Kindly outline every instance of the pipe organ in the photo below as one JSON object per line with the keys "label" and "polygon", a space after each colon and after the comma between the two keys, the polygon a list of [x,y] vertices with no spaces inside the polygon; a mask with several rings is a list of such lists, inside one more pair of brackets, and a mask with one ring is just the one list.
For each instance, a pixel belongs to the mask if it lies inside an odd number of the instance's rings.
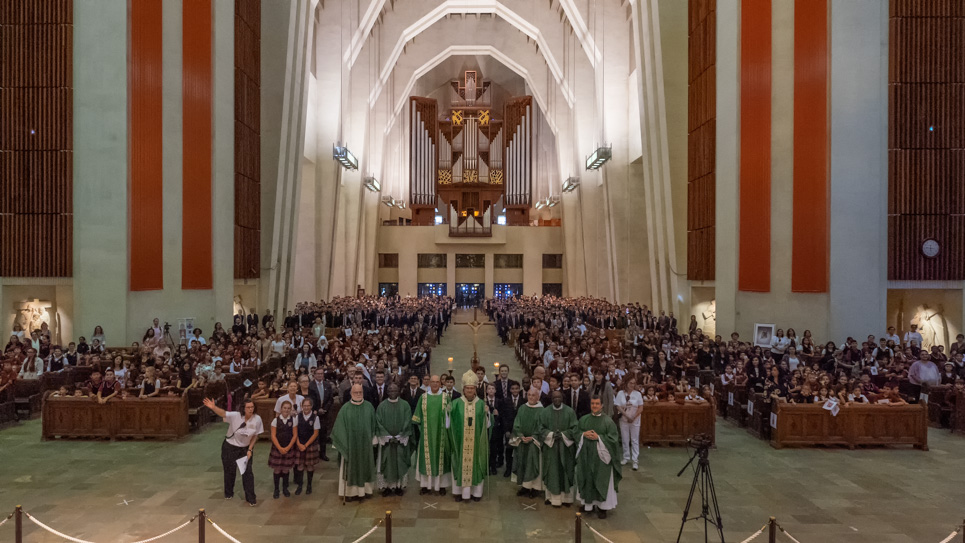
{"label": "pipe organ", "polygon": [[[458,217],[459,225],[450,225],[451,229],[472,221],[489,223],[468,230],[486,232],[505,206],[508,224],[527,224],[532,200],[534,157],[534,104],[531,96],[511,98],[503,104],[493,104],[490,81],[481,81],[476,71],[466,71],[462,82],[452,80],[449,90],[448,105],[440,108],[436,99],[410,96],[410,200],[413,213],[413,224],[432,225],[437,213],[447,219]],[[503,108],[501,119],[494,114],[499,105]]]}

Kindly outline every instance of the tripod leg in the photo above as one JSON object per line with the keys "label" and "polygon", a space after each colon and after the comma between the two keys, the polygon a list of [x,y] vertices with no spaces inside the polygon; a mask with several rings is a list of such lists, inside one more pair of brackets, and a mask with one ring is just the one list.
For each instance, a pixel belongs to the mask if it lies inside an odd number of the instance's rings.
{"label": "tripod leg", "polygon": [[689,512],[700,475],[699,469],[694,475],[687,502],[683,513],[683,517],[680,529],[678,533],[677,543],[679,543],[682,536],[682,533],[684,526],[688,519]]}
{"label": "tripod leg", "polygon": [[716,521],[716,526],[720,537],[721,543],[725,542],[723,531],[722,520],[720,515],[720,511],[712,475],[709,464],[708,464],[706,469],[707,473],[707,478],[709,482],[709,489],[713,511]]}

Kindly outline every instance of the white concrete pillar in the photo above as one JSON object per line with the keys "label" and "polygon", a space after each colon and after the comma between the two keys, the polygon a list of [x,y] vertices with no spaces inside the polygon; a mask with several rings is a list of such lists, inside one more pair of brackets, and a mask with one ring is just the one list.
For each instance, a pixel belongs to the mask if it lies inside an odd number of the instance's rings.
{"label": "white concrete pillar", "polygon": [[128,11],[96,2],[76,2],[74,6],[73,49],[75,53],[73,66],[74,136],[73,186],[74,250],[74,321],[76,334],[89,335],[95,325],[102,325],[111,344],[127,336],[128,246],[128,119],[127,115],[128,93],[127,69],[128,57]]}
{"label": "white concrete pillar", "polygon": [[887,210],[888,58],[888,3],[877,0],[832,0],[830,25],[831,49],[830,76],[831,162],[830,227],[830,335],[838,341],[849,335],[859,337],[870,332],[881,333],[885,329],[887,300]]}

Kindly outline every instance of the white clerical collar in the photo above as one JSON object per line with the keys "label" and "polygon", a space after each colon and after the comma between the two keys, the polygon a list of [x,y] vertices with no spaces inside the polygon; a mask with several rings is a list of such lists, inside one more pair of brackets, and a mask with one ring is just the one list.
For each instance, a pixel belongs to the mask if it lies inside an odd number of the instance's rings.
{"label": "white clerical collar", "polygon": [[540,403],[532,404],[527,403],[526,406],[533,408],[540,407],[542,407]]}
{"label": "white clerical collar", "polygon": [[432,392],[430,388],[427,392],[426,390],[426,394],[431,395],[438,395],[442,394],[443,390],[444,389],[440,389],[440,390],[436,392]]}
{"label": "white clerical collar", "polygon": [[399,398],[394,399],[388,398],[387,401],[391,403],[397,403],[399,400]]}
{"label": "white clerical collar", "polygon": [[354,399],[350,401],[351,404],[356,405],[362,405],[363,402],[364,404],[364,399],[360,401],[356,402]]}
{"label": "white clerical collar", "polygon": [[554,405],[553,408],[553,409],[558,411],[562,410],[563,405],[558,406],[558,407]]}
{"label": "white clerical collar", "polygon": [[598,417],[603,415],[602,410],[598,413],[591,413],[591,415]]}

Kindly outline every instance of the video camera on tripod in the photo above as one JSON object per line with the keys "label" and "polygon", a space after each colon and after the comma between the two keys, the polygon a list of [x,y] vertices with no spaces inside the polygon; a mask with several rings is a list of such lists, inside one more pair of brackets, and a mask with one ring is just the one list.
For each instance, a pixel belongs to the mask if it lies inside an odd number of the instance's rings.
{"label": "video camera on tripod", "polygon": [[710,436],[705,433],[696,434],[687,440],[687,444],[692,447],[698,450],[709,450],[713,443],[713,442]]}

